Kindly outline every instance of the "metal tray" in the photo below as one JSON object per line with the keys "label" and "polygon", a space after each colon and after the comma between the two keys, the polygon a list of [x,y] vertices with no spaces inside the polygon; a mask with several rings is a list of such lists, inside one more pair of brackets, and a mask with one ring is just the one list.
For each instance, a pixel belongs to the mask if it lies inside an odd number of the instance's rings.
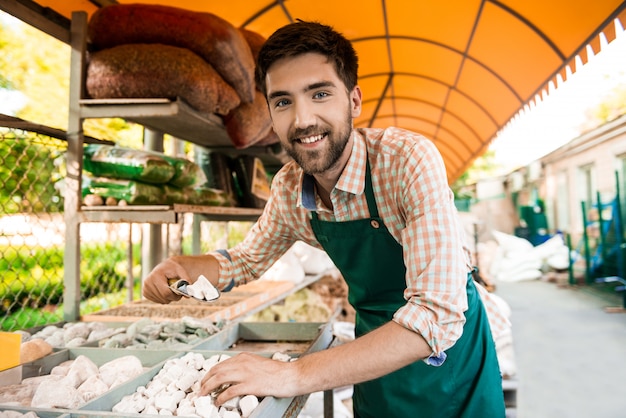
{"label": "metal tray", "polygon": [[[255,352],[282,352],[292,355],[299,355],[304,353],[317,343],[317,339],[330,344],[328,333],[332,339],[332,330],[324,323],[301,323],[295,322],[291,323],[265,322],[235,322],[225,326],[223,330],[209,337],[192,348],[196,350],[225,350]],[[319,346],[316,351],[325,347]]]}
{"label": "metal tray", "polygon": [[[251,351],[243,348],[249,348],[244,344],[238,344],[233,347],[233,341],[263,341],[266,345],[264,351],[254,351],[258,354],[269,357],[273,354],[280,341],[288,341],[306,344],[306,348],[288,354],[296,355],[319,351],[329,347],[333,341],[332,328],[331,324],[315,323],[257,323],[252,322],[233,324],[194,348],[185,352],[176,353],[175,357],[180,357],[188,352],[201,353],[206,359],[212,355],[225,353],[231,355],[244,351]],[[144,386],[149,383],[152,378],[160,372],[166,360],[164,360],[150,370],[130,381],[118,386],[101,396],[91,401],[80,408],[80,413],[71,412],[70,417],[105,417],[110,416],[112,408],[125,396],[134,393],[139,386]],[[307,395],[290,398],[280,398],[267,397],[261,400],[260,404],[250,416],[250,418],[270,418],[283,417],[296,418],[299,414],[309,396]],[[128,417],[152,417],[145,414],[127,414]],[[211,345],[215,349],[206,349]]]}

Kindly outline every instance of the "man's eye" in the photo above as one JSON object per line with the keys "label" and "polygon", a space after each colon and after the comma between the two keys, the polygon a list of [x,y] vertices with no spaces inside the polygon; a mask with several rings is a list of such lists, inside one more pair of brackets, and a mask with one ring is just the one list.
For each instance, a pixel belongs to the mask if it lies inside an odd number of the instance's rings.
{"label": "man's eye", "polygon": [[274,106],[277,107],[282,107],[287,105],[289,100],[283,99],[280,100],[276,101]]}
{"label": "man's eye", "polygon": [[328,93],[326,92],[316,92],[314,96],[315,99],[320,99],[324,98],[328,96]]}

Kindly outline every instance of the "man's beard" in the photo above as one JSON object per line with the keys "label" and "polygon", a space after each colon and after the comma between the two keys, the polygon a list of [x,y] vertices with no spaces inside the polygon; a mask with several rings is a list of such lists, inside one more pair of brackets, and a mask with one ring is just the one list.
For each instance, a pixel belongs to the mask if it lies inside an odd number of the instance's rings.
{"label": "man's beard", "polygon": [[321,173],[326,171],[333,167],[341,157],[349,140],[352,129],[352,115],[348,112],[343,128],[335,134],[331,131],[321,129],[318,127],[312,127],[294,132],[290,137],[304,137],[322,133],[329,134],[325,140],[329,145],[321,150],[308,150],[296,147],[294,143],[290,141],[290,146],[285,149],[288,155],[296,161],[306,174],[312,175]]}

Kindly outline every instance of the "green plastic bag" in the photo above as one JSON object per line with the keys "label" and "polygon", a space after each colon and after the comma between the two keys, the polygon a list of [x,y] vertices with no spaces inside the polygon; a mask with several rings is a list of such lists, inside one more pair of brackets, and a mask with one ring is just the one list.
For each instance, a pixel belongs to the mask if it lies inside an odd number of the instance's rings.
{"label": "green plastic bag", "polygon": [[132,180],[104,178],[83,178],[83,196],[90,194],[102,197],[104,201],[109,197],[116,199],[118,201],[124,201],[130,205],[162,205],[167,203],[163,186],[140,182]]}
{"label": "green plastic bag", "polygon": [[106,177],[120,179],[136,180],[147,183],[158,184],[162,184],[166,183],[173,178],[176,173],[176,168],[168,161],[164,157],[152,152],[122,147],[98,144],[89,144],[84,147],[84,169],[96,177]]}

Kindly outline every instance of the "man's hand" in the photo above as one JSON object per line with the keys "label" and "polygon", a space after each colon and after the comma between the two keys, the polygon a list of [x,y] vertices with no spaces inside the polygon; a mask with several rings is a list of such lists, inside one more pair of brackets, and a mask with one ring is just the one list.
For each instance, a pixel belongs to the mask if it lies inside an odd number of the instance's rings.
{"label": "man's hand", "polygon": [[182,297],[173,293],[169,287],[168,279],[184,280],[190,283],[194,283],[202,273],[213,285],[217,287],[219,272],[219,265],[216,259],[212,255],[206,254],[204,255],[174,256],[169,258],[157,265],[145,279],[143,285],[143,295],[148,299],[154,302],[165,304],[178,300]]}
{"label": "man's hand", "polygon": [[240,353],[213,366],[202,380],[201,395],[207,395],[215,391],[223,385],[229,386],[216,397],[216,404],[220,405],[237,396],[254,395],[258,397],[271,396],[283,398],[299,395],[297,361],[289,362],[274,360],[251,353]]}
{"label": "man's hand", "polygon": [[185,269],[177,262],[170,258],[157,265],[145,279],[143,285],[143,295],[148,299],[154,302],[165,304],[178,300],[182,297],[176,294],[169,289],[168,279],[182,279],[191,282]]}

